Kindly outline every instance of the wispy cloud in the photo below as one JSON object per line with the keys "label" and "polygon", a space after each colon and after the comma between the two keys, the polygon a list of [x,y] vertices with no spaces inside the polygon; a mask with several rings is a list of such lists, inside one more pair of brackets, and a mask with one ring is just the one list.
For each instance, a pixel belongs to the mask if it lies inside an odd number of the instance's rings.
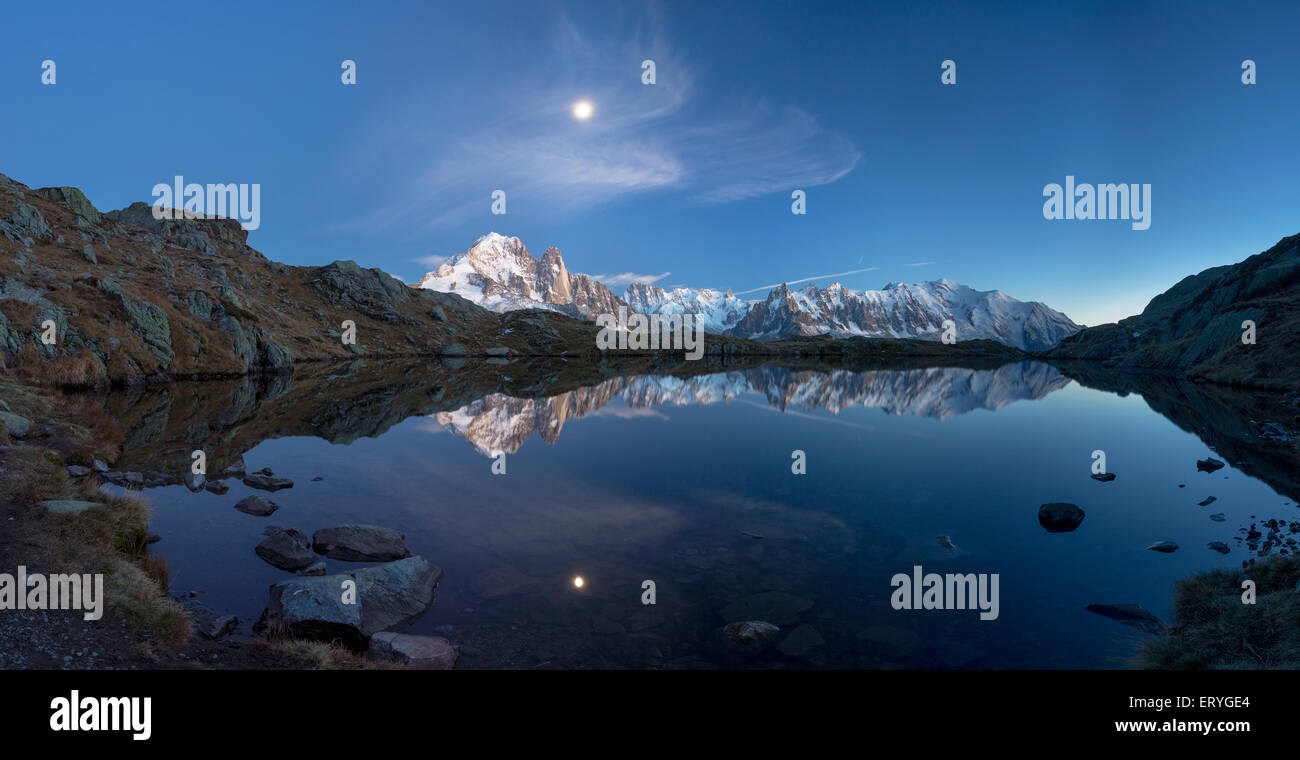
{"label": "wispy cloud", "polygon": [[[790,285],[800,284],[816,280],[839,277],[871,271],[875,271],[878,267],[866,267],[868,268],[857,269],[839,273],[829,274],[792,280],[787,281],[783,284]],[[738,295],[767,290],[778,287],[782,282],[751,289],[733,292]]]}
{"label": "wispy cloud", "polygon": [[[406,171],[409,178],[367,215],[346,225],[355,232],[399,226],[429,230],[488,210],[494,189],[506,192],[508,213],[544,215],[584,210],[642,192],[676,192],[698,203],[724,203],[833,182],[857,167],[862,155],[849,139],[823,128],[813,116],[793,105],[737,101],[723,93],[698,93],[689,62],[672,49],[660,19],[652,13],[621,41],[604,29],[589,34],[562,16],[546,49],[537,53],[538,64],[490,93],[440,106],[458,115],[433,141],[426,129],[389,127],[382,140],[389,160]],[[388,126],[435,122],[432,105],[421,102],[384,121]],[[571,110],[575,101],[591,100],[595,114],[585,122],[574,119]],[[656,84],[641,84],[641,60],[656,61]],[[372,144],[359,151],[378,151]]]}
{"label": "wispy cloud", "polygon": [[435,269],[450,260],[449,256],[435,254],[416,258],[415,261],[430,270]]}
{"label": "wispy cloud", "polygon": [[591,275],[592,279],[601,282],[610,287],[625,286],[635,283],[644,284],[652,284],[670,275],[670,272],[665,272],[657,275],[629,273],[609,275]]}
{"label": "wispy cloud", "polygon": [[936,264],[937,262],[929,261],[931,262],[921,262],[909,263],[904,266],[915,267],[931,266]]}

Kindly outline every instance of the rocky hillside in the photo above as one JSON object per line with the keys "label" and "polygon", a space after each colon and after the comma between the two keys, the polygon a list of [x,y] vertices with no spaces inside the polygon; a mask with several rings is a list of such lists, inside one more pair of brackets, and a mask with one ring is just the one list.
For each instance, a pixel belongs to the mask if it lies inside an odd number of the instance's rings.
{"label": "rocky hillside", "polygon": [[[1047,355],[1056,359],[1079,359],[1099,362],[1106,368],[1152,372],[1263,388],[1300,389],[1300,234],[1283,239],[1274,246],[1237,264],[1215,267],[1186,278],[1151,301],[1142,314],[1111,324],[1091,328],[1063,341]],[[1254,344],[1243,342],[1244,321],[1253,321],[1256,327]]]}
{"label": "rocky hillside", "polygon": [[[199,377],[285,370],[294,362],[366,355],[440,354],[445,356],[518,353],[558,355],[591,352],[594,342],[592,326],[555,314],[532,312],[496,314],[452,294],[409,287],[387,273],[342,260],[323,266],[301,267],[278,264],[247,245],[247,233],[233,220],[155,220],[145,202],[102,214],[76,187],[31,189],[0,174],[0,350],[7,365],[44,379],[65,383],[131,382],[154,377]],[[346,319],[356,323],[356,343],[345,345],[342,336]],[[48,322],[54,323],[53,343],[47,343]]]}

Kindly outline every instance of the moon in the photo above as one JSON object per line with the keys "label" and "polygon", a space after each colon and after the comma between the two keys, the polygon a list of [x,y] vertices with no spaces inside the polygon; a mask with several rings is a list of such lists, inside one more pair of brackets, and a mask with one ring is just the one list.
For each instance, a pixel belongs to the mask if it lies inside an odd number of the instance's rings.
{"label": "moon", "polygon": [[594,106],[589,100],[582,100],[575,103],[572,110],[573,115],[576,119],[585,121],[593,115],[594,111]]}

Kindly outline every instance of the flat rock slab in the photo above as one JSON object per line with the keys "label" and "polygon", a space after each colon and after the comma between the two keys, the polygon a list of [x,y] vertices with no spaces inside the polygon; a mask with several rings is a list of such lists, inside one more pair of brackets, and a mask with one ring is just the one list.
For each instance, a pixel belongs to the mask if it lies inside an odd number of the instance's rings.
{"label": "flat rock slab", "polygon": [[390,528],[372,525],[346,525],[317,530],[313,535],[312,546],[316,553],[336,560],[362,562],[381,562],[392,561],[409,557],[411,553],[404,543],[404,534]]}
{"label": "flat rock slab", "polygon": [[411,667],[442,670],[454,668],[459,655],[459,650],[443,637],[414,635],[384,631],[376,633],[370,638],[367,656],[376,659],[398,663]]}
{"label": "flat rock slab", "polygon": [[254,495],[245,498],[234,505],[236,509],[247,514],[258,516],[268,516],[279,509],[279,505],[259,495]]}
{"label": "flat rock slab", "polygon": [[40,502],[40,506],[47,510],[47,512],[54,514],[80,514],[88,509],[106,506],[98,502],[75,500],[47,500]]}
{"label": "flat rock slab", "polygon": [[255,553],[265,561],[278,568],[292,572],[296,572],[309,567],[317,562],[316,556],[311,550],[309,541],[306,535],[294,529],[286,529],[276,526],[270,526],[265,531],[266,538],[255,547]]}
{"label": "flat rock slab", "polygon": [[796,624],[800,614],[809,610],[814,606],[814,599],[778,591],[755,594],[728,605],[720,612],[726,622],[757,620],[766,621],[779,626]]}
{"label": "flat rock slab", "polygon": [[[269,603],[258,624],[259,630],[283,629],[294,635],[323,640],[339,639],[358,647],[374,634],[403,624],[426,611],[434,602],[434,592],[443,574],[439,568],[416,556],[349,573],[323,576],[300,576],[276,583],[269,588]],[[345,599],[345,593],[351,585],[348,580],[355,584],[355,599]]]}
{"label": "flat rock slab", "polygon": [[246,475],[242,478],[242,482],[250,487],[274,492],[275,491],[293,487],[294,483],[291,479],[276,477],[262,473],[252,473]]}

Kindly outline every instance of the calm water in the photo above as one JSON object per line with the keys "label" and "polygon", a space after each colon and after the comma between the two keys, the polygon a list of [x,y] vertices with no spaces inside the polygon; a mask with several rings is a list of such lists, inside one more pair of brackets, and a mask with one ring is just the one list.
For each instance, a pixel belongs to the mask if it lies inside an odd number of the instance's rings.
{"label": "calm water", "polygon": [[[460,667],[1121,668],[1140,632],[1084,610],[1091,603],[1136,603],[1167,620],[1173,581],[1209,568],[1238,567],[1251,555],[1234,537],[1253,520],[1294,517],[1290,499],[1230,466],[1211,474],[1196,472],[1196,460],[1214,454],[1203,440],[1151,409],[1144,397],[1086,389],[1044,364],[1024,363],[989,372],[960,369],[816,373],[767,368],[693,377],[620,378],[553,396],[527,399],[494,394],[429,413],[384,412],[382,397],[360,406],[384,421],[358,420],[349,434],[348,412],[304,414],[305,422],[217,384],[180,384],[159,395],[116,400],[136,411],[129,441],[143,451],[176,429],[190,441],[235,442],[251,424],[268,426],[241,455],[249,472],[266,466],[297,484],[268,496],[282,507],[268,519],[239,513],[232,504],[255,491],[232,479],[224,497],[171,485],[147,490],[176,591],[202,588],[207,606],[240,616],[242,636],[264,608],[269,584],[290,577],[253,554],[267,524],[312,531],[337,524],[374,523],[403,531],[410,549],[446,571],[434,606],[408,630],[443,635],[466,648]],[[983,622],[974,611],[897,611],[890,607],[890,578],[919,564],[927,571],[1000,574],[1000,617]],[[772,650],[754,659],[736,659],[721,641],[724,607],[748,600],[787,631],[805,622],[826,642],[795,658]],[[1074,502],[1088,513],[1077,531],[1051,535],[1037,523],[1038,506],[1049,501]],[[1093,450],[1104,449],[1116,480],[1106,484],[1089,478]],[[276,390],[278,404],[306,392],[328,407],[329,391],[292,385]],[[1170,555],[1144,549],[1155,540],[1175,540],[1181,549]],[[807,475],[791,473],[792,450],[806,452]],[[657,605],[641,605],[642,581],[657,585]],[[1233,547],[1227,556],[1205,548],[1216,539]],[[213,397],[180,411],[176,398]],[[504,453],[507,473],[492,474],[493,458]],[[331,574],[363,566],[329,560]],[[327,428],[332,442],[308,433]]]}

